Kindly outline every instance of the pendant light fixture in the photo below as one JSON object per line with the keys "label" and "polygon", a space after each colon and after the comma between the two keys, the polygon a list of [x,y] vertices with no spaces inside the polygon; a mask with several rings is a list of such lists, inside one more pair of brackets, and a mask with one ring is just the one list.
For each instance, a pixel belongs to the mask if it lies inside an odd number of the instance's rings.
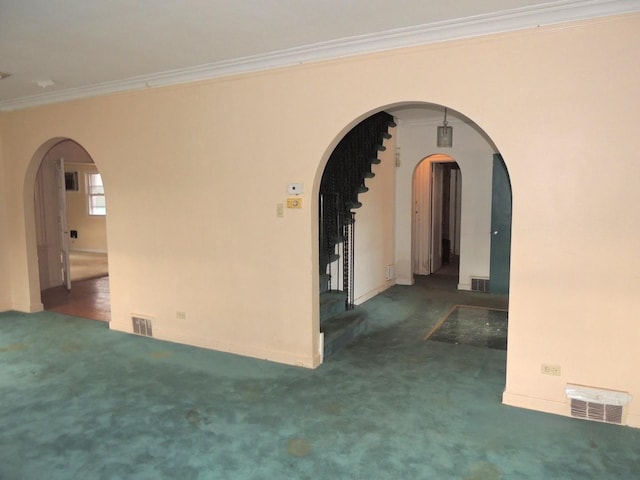
{"label": "pendant light fixture", "polygon": [[444,118],[443,125],[437,127],[437,146],[439,147],[452,148],[452,140],[453,132],[452,127],[448,126],[447,117],[447,109],[445,106],[444,113]]}

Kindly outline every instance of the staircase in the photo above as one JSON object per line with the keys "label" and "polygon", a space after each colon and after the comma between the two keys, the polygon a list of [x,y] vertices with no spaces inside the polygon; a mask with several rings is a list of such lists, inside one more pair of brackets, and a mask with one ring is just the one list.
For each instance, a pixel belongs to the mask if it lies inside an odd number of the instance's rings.
{"label": "staircase", "polygon": [[364,314],[354,304],[354,255],[355,211],[362,206],[359,195],[368,191],[365,181],[374,177],[372,165],[379,164],[378,153],[385,150],[384,140],[390,138],[389,129],[395,126],[392,116],[384,112],[380,112],[365,119],[348,132],[336,147],[330,157],[324,171],[320,187],[320,311],[321,330],[324,334],[324,353],[325,357],[351,342],[366,329]]}

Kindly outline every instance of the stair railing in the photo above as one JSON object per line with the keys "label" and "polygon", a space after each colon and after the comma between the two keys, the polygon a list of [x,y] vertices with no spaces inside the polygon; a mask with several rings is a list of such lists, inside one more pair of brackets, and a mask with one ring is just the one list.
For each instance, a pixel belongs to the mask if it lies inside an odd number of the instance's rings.
{"label": "stair railing", "polygon": [[[367,191],[365,180],[374,177],[371,166],[380,162],[376,155],[385,149],[383,142],[385,138],[391,138],[387,128],[395,126],[392,116],[384,112],[379,112],[359,123],[340,141],[332,153],[325,168],[320,187],[320,259],[321,275],[331,274],[331,264],[341,257],[343,262],[338,262],[338,268],[342,268],[342,288],[347,295],[346,310],[353,308],[354,302],[354,246],[355,214],[350,210],[358,208],[362,205],[358,200],[358,195]],[[336,253],[337,249],[341,254]]]}
{"label": "stair railing", "polygon": [[347,212],[349,219],[343,223],[343,254],[342,258],[343,282],[343,290],[347,296],[345,302],[345,309],[350,310],[354,308],[354,281],[355,277],[354,270],[354,266],[355,228],[355,214],[352,212]]}

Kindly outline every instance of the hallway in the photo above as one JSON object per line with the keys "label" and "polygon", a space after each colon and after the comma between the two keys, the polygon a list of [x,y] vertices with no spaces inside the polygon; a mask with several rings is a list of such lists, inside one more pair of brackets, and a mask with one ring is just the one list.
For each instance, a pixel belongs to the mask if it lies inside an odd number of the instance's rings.
{"label": "hallway", "polygon": [[109,330],[106,324],[52,312],[29,314],[10,312],[0,314],[0,360],[3,365],[0,396],[0,479],[114,479],[118,478],[243,479],[290,478],[391,479],[518,479],[635,478],[640,460],[640,430],[555,416],[501,405],[505,379],[506,351],[422,340],[426,334],[456,303],[501,309],[506,298],[455,290],[455,277],[434,275],[417,278],[415,286],[396,286],[364,304],[370,316],[369,331],[358,342],[331,356],[315,371],[129,335]]}

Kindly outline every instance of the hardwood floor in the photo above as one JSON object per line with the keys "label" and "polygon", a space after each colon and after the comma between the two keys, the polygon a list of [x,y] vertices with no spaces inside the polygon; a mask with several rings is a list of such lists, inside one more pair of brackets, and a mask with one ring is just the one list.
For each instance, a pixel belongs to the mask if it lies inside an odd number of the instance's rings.
{"label": "hardwood floor", "polygon": [[108,275],[103,277],[72,282],[72,286],[71,291],[67,291],[64,286],[56,287],[42,291],[41,296],[45,310],[101,321],[109,322],[111,313],[110,308],[110,300],[109,279]]}

